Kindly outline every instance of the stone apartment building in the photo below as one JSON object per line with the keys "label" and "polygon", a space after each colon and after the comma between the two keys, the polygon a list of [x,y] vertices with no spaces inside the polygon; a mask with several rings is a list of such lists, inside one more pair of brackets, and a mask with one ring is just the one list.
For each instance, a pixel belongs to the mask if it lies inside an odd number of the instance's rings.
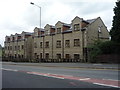
{"label": "stone apartment building", "polygon": [[[35,27],[34,32],[33,34],[30,34],[29,39],[27,36],[26,39],[28,41],[21,41],[21,40],[17,42],[10,42],[13,40],[13,37],[17,37],[17,39],[14,38],[15,40],[19,40],[21,35],[23,34],[17,35],[19,34],[13,35],[9,36],[11,37],[6,36],[5,46],[6,48],[5,50],[6,56],[18,56],[27,58],[35,60],[44,61],[55,62],[62,61],[67,62],[76,61],[83,62],[87,62],[87,47],[92,44],[93,44],[95,40],[100,40],[105,41],[109,40],[109,33],[106,26],[105,25],[100,17],[94,19],[84,20],[84,19],[77,16],[71,21],[70,25],[63,22],[59,21],[55,24],[55,26],[47,24],[44,28],[45,29]],[[13,47],[17,46],[17,45],[19,46],[17,48],[21,47],[21,49],[23,44],[24,46],[24,50],[22,51],[23,50],[19,50],[23,53],[16,52],[15,50],[9,49],[7,48]],[[27,42],[27,46],[26,47],[24,43]],[[23,35],[24,37],[27,33]],[[15,52],[12,54],[13,50]],[[24,53],[22,52],[24,51]]]}
{"label": "stone apartment building", "polygon": [[10,61],[25,61],[25,59],[30,60],[32,59],[32,51],[33,53],[32,47],[33,47],[31,43],[33,43],[32,35],[33,37],[32,33],[26,32],[23,31],[21,34],[17,34],[17,33],[14,35],[11,34],[11,36],[7,36],[6,35],[4,44],[5,46],[5,59],[9,60]]}
{"label": "stone apartment building", "polygon": [[[34,45],[36,46],[34,50],[34,53],[33,58],[36,59],[40,60],[44,59],[44,60],[52,62],[53,61],[59,61],[66,60],[66,62],[69,61],[85,61],[86,63],[87,57],[87,49],[86,47],[94,43],[95,40],[100,40],[104,41],[109,40],[109,33],[106,26],[104,24],[101,18],[99,17],[94,19],[86,20],[82,19],[84,18],[79,18],[77,15],[71,22],[70,24],[62,23],[64,22],[59,21],[53,26],[48,24],[44,27],[44,31],[42,28],[40,31],[40,28],[37,32],[38,34],[41,30],[42,32],[42,34],[40,34],[36,37],[38,38],[34,38]],[[34,33],[36,33],[35,31]]]}

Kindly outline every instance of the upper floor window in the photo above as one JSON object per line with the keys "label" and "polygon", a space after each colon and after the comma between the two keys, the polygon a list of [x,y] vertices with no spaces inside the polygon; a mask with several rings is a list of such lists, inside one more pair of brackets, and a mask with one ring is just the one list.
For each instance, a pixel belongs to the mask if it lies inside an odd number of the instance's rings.
{"label": "upper floor window", "polygon": [[74,30],[80,30],[80,24],[75,24],[74,26]]}
{"label": "upper floor window", "polygon": [[74,39],[74,46],[76,47],[80,46],[80,40],[78,39]]}
{"label": "upper floor window", "polygon": [[65,43],[65,47],[68,48],[70,47],[70,40],[66,40]]}
{"label": "upper floor window", "polygon": [[56,44],[56,48],[61,48],[61,41],[57,41]]}
{"label": "upper floor window", "polygon": [[61,33],[61,28],[57,28],[57,32],[58,34]]}
{"label": "upper floor window", "polygon": [[43,42],[40,42],[40,48],[43,48]]}
{"label": "upper floor window", "polygon": [[47,35],[49,35],[50,31],[49,33],[49,30],[46,30],[45,33]]}
{"label": "upper floor window", "polygon": [[48,41],[45,43],[45,47],[48,48],[49,48],[49,42]]}
{"label": "upper floor window", "polygon": [[9,46],[8,45],[7,50],[9,50]]}
{"label": "upper floor window", "polygon": [[101,33],[101,27],[98,27],[98,32]]}
{"label": "upper floor window", "polygon": [[22,44],[21,49],[24,49],[24,45],[23,46]]}
{"label": "upper floor window", "polygon": [[37,48],[37,43],[34,43],[34,48]]}
{"label": "upper floor window", "polygon": [[15,50],[17,50],[17,46],[15,46]]}
{"label": "upper floor window", "polygon": [[20,46],[18,46],[18,50],[20,50]]}
{"label": "upper floor window", "polygon": [[5,46],[5,50],[7,50],[7,46]]}

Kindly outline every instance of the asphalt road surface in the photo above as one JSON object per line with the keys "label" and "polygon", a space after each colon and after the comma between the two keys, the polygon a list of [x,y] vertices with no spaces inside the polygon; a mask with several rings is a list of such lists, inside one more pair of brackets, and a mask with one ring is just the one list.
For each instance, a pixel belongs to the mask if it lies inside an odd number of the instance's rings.
{"label": "asphalt road surface", "polygon": [[80,69],[64,68],[48,67],[34,66],[10,65],[2,65],[2,88],[120,88],[120,86],[117,84],[120,82],[118,76],[118,72],[120,71],[114,70],[103,70],[97,69],[99,70],[89,69]]}

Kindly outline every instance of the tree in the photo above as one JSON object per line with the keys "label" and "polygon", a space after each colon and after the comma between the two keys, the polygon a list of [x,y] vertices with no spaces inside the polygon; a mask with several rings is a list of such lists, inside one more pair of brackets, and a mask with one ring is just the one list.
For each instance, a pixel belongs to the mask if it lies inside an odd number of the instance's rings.
{"label": "tree", "polygon": [[116,3],[116,7],[114,8],[114,12],[115,16],[113,17],[113,21],[112,28],[110,32],[111,38],[111,40],[115,42],[120,43],[120,1],[118,0]]}

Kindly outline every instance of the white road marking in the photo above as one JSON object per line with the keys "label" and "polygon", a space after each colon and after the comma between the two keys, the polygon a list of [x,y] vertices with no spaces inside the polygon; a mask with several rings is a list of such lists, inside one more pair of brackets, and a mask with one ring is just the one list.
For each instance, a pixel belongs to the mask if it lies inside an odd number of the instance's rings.
{"label": "white road marking", "polygon": [[105,86],[115,87],[116,88],[120,88],[120,87],[112,85],[105,84],[97,83],[92,83],[95,84]]}
{"label": "white road marking", "polygon": [[120,80],[110,79],[104,79],[102,80],[107,80],[116,81],[120,81]]}
{"label": "white road marking", "polygon": [[19,70],[11,69],[2,68],[2,70],[13,71],[17,72]]}
{"label": "white road marking", "polygon": [[62,76],[73,77],[72,75],[68,75],[62,74],[58,74],[50,73],[46,73],[49,74]]}
{"label": "white road marking", "polygon": [[61,79],[65,79],[60,77],[54,76],[48,76],[46,77],[51,77]]}
{"label": "white road marking", "polygon": [[32,72],[26,72],[29,74],[40,75],[40,76],[51,77],[60,79],[64,79],[64,78],[57,76],[51,76],[51,75],[55,75],[56,74],[51,74],[50,76],[50,72],[49,74],[46,74],[42,73],[44,74]]}
{"label": "white road marking", "polygon": [[91,78],[85,78],[83,79],[78,79],[81,80],[89,80]]}
{"label": "white road marking", "polygon": [[95,65],[103,65],[101,64],[92,64]]}

